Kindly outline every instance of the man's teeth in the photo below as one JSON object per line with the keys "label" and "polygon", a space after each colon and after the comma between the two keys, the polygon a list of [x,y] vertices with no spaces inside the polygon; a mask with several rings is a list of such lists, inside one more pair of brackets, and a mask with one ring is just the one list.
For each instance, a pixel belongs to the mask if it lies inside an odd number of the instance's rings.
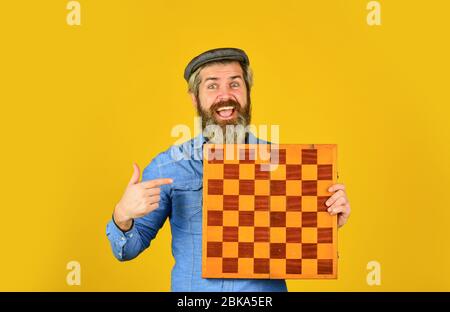
{"label": "man's teeth", "polygon": [[219,112],[223,110],[229,110],[235,108],[232,106],[224,106],[226,107],[222,107],[218,109],[217,108],[217,112]]}
{"label": "man's teeth", "polygon": [[231,116],[232,116],[232,115],[234,111],[234,109],[227,109],[219,111],[216,113],[223,118],[227,118]]}

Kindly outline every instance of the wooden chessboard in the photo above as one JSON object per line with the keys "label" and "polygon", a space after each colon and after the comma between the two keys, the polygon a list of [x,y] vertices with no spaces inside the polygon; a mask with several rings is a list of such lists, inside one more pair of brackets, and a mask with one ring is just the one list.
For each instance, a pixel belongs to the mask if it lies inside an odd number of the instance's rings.
{"label": "wooden chessboard", "polygon": [[337,145],[303,145],[233,144],[221,145],[205,144],[203,165],[202,274],[203,278],[269,278],[273,279],[324,278],[337,278],[337,217],[329,214],[326,210],[325,201],[332,195],[326,189],[337,181],[336,157]]}

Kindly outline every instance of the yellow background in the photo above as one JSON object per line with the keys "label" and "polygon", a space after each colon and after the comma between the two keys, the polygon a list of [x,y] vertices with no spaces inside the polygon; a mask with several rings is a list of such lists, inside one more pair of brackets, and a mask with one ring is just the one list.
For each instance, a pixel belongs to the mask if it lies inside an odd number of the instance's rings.
{"label": "yellow background", "polygon": [[[131,175],[133,160],[143,167],[158,153],[174,142],[169,132],[175,124],[193,125],[194,114],[182,75],[185,66],[192,57],[207,49],[226,46],[240,47],[248,53],[255,75],[253,94],[253,123],[280,125],[281,143],[335,143],[339,145],[339,179],[346,184],[353,211],[349,223],[339,231],[339,279],[335,281],[288,281],[290,291],[450,291],[449,207],[450,141],[448,13],[450,9],[449,1],[381,1],[382,26],[367,26],[366,0],[312,1],[117,1],[81,0],[81,26],[67,26],[66,0],[47,1],[5,1],[0,11],[1,53],[0,131],[1,135],[1,231],[0,290],[43,291],[165,291],[170,289],[171,252],[169,224],[165,225],[150,248],[133,261],[121,264],[113,257],[105,233],[105,226]],[[71,259],[81,263],[81,286],[68,286],[66,265]],[[367,286],[367,263],[373,259],[381,264],[381,286]]]}

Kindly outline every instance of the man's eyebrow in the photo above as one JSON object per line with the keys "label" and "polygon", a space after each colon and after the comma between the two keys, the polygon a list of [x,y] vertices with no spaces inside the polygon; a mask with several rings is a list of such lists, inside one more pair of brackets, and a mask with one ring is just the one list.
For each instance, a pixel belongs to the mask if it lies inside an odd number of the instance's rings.
{"label": "man's eyebrow", "polygon": [[214,80],[214,81],[219,79],[216,77],[209,77],[207,78],[206,78],[204,82],[207,82],[209,80]]}
{"label": "man's eyebrow", "polygon": [[[210,80],[215,81],[219,80],[219,78],[217,77],[209,77],[205,79],[204,82],[205,83]],[[243,79],[241,75],[234,75],[236,76],[232,76],[227,79],[232,80],[237,79],[240,78],[238,79]]]}

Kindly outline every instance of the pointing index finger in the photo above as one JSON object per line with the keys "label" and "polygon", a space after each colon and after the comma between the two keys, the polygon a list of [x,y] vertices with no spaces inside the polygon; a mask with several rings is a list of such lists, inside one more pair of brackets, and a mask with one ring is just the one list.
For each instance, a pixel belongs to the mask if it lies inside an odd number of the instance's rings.
{"label": "pointing index finger", "polygon": [[159,178],[161,179],[156,179],[143,182],[142,181],[142,185],[146,188],[153,188],[158,187],[162,185],[169,184],[173,183],[173,179],[169,178]]}

